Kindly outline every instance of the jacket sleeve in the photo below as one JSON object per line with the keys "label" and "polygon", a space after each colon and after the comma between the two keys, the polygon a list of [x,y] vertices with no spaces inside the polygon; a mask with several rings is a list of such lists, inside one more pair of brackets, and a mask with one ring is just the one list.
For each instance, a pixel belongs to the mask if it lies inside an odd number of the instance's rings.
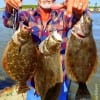
{"label": "jacket sleeve", "polygon": [[28,21],[29,15],[28,11],[15,11],[15,14],[9,13],[5,8],[5,12],[4,10],[3,15],[2,19],[3,17],[3,22],[4,26],[9,28],[13,28],[13,24],[14,25],[18,28],[19,23],[22,22],[24,23],[22,24],[28,25]]}
{"label": "jacket sleeve", "polygon": [[[3,17],[3,23],[5,27],[11,28],[12,26],[9,22],[11,18],[11,14],[7,11],[5,10],[3,13],[2,19]],[[13,22],[13,21],[12,20],[12,22]]]}

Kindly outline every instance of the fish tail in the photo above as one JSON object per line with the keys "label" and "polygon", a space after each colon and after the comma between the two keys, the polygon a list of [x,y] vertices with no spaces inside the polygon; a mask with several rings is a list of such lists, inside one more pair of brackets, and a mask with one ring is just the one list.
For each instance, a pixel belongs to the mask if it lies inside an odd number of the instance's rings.
{"label": "fish tail", "polygon": [[91,96],[88,89],[86,85],[86,83],[79,83],[79,86],[77,91],[76,94],[75,100],[82,100],[80,99],[84,100],[82,99],[87,100],[91,100]]}

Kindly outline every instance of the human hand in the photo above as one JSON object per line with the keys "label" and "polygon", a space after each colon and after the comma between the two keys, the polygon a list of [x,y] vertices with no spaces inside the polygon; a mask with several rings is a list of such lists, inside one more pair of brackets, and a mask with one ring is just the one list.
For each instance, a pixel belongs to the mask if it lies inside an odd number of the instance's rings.
{"label": "human hand", "polygon": [[51,7],[52,10],[63,9],[61,8],[66,8],[66,6],[62,3],[60,4],[56,3],[58,4],[53,4]]}
{"label": "human hand", "polygon": [[7,10],[11,12],[13,8],[17,10],[22,6],[22,0],[5,0],[5,2]]}
{"label": "human hand", "polygon": [[70,17],[72,14],[73,13],[77,16],[82,15],[80,14],[84,14],[83,13],[86,9],[88,6],[88,0],[66,0],[67,11],[67,15]]}
{"label": "human hand", "polygon": [[22,33],[30,33],[31,31],[31,27],[27,26],[22,23],[20,23],[20,30],[24,32]]}

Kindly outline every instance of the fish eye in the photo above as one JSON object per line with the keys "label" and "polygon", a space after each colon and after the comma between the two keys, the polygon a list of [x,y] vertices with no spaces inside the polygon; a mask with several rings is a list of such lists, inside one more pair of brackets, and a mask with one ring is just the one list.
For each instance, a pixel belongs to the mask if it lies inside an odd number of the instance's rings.
{"label": "fish eye", "polygon": [[86,20],[86,22],[91,23],[92,21],[93,20],[89,17],[87,17]]}

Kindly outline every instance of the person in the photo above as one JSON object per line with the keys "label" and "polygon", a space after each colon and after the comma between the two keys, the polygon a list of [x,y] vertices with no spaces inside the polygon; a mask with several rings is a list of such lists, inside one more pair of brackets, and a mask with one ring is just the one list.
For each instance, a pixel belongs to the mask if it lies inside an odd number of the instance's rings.
{"label": "person", "polygon": [[[13,16],[13,9],[15,9],[16,14],[18,11],[17,17],[19,17],[15,20],[17,20],[15,24],[16,24],[16,28],[17,30],[19,26],[20,28],[20,30],[24,31],[31,32],[32,36],[32,37],[34,41],[39,47],[40,52],[44,53],[42,49],[43,45],[42,47],[41,45],[45,39],[46,40],[51,33],[52,30],[56,30],[55,34],[56,36],[54,37],[59,37],[59,35],[62,39],[62,40],[60,53],[62,57],[61,61],[62,59],[63,70],[65,69],[64,66],[64,57],[66,45],[67,37],[69,31],[73,26],[79,19],[82,14],[86,11],[88,4],[88,0],[65,0],[65,2],[61,4],[58,4],[58,5],[54,3],[56,1],[54,0],[37,0],[38,6],[35,10],[25,11],[20,11],[20,7],[22,6],[22,0],[5,0],[6,5],[5,10],[3,14],[3,22],[5,26],[9,28],[13,28],[13,24],[14,24],[11,16]],[[65,93],[67,90],[68,86],[69,85],[65,82],[69,80],[66,78],[65,78],[63,83],[63,76],[59,81],[60,85],[57,87],[61,87],[62,85],[61,86],[62,82],[64,87],[65,87]],[[60,94],[59,100],[62,100],[61,98],[62,98]],[[67,100],[67,99],[65,94],[65,98],[63,100]],[[33,100],[28,98],[29,95],[27,97],[28,100]],[[47,100],[51,99],[49,95],[49,99],[44,99]],[[64,77],[65,75],[65,70],[64,72]],[[60,88],[59,91],[60,93]],[[55,86],[57,86],[56,84]],[[29,87],[31,87],[30,85]],[[67,89],[66,87],[67,85]],[[29,94],[29,90],[28,93]],[[56,90],[56,87],[55,88]]]}

